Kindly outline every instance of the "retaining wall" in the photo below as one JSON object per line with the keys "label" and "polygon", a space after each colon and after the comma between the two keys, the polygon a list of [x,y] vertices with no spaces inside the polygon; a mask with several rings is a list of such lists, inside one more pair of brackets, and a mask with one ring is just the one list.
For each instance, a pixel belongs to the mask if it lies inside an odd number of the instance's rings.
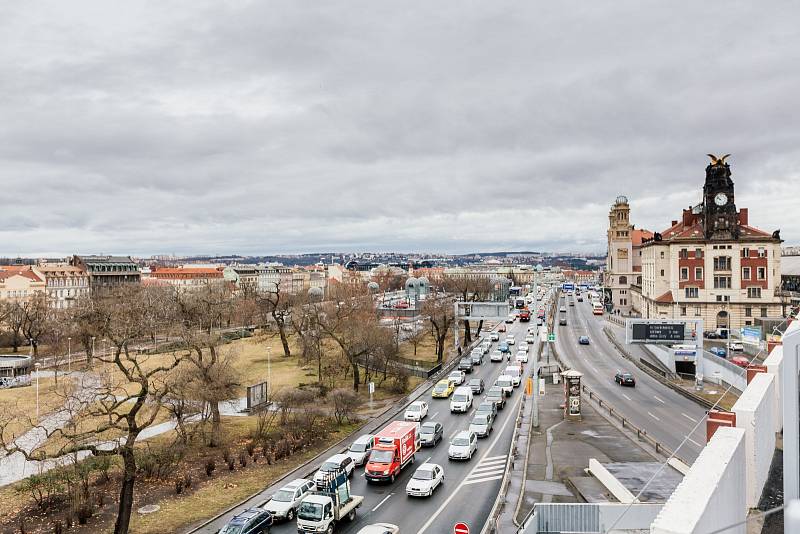
{"label": "retaining wall", "polygon": [[781,431],[783,427],[783,421],[781,412],[782,408],[782,383],[781,379],[783,368],[783,346],[779,345],[774,347],[769,356],[764,360],[764,364],[767,368],[769,373],[775,377],[774,385],[775,399],[774,407],[775,405],[774,418],[775,426],[774,430],[777,432]]}
{"label": "retaining wall", "polygon": [[718,378],[723,382],[732,386],[742,393],[747,388],[746,373],[744,369],[732,363],[725,359],[708,352],[704,352],[702,356],[703,360],[701,369],[703,374],[704,380],[713,382]]}
{"label": "retaining wall", "polygon": [[[700,454],[685,477],[668,500],[650,527],[651,534],[700,534],[710,532],[725,526],[744,521],[747,511],[747,500],[745,484],[745,431],[740,428],[725,427],[719,429]],[[727,534],[746,534],[746,525],[742,524],[726,531]]]}

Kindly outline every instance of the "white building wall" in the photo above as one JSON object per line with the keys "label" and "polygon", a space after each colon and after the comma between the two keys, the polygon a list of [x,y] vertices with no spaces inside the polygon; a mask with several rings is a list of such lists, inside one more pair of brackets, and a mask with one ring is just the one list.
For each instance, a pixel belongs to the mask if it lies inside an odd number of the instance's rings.
{"label": "white building wall", "polygon": [[[724,427],[719,428],[693,464],[689,472],[670,497],[650,527],[651,534],[704,534],[745,520],[747,511],[746,505],[745,470],[745,431],[739,428]],[[743,524],[726,530],[726,534],[746,534],[746,525]]]}
{"label": "white building wall", "polygon": [[759,373],[754,377],[732,409],[736,416],[736,426],[745,430],[746,458],[747,504],[749,508],[756,508],[767,478],[775,447],[774,415],[774,385],[775,377],[768,373]]}
{"label": "white building wall", "polygon": [[782,404],[781,394],[782,388],[781,378],[783,369],[783,346],[779,345],[774,347],[769,356],[764,360],[764,364],[767,368],[769,373],[775,377],[774,387],[775,395],[775,406],[774,415],[775,431],[778,432],[782,430],[783,426],[782,414],[781,410]]}

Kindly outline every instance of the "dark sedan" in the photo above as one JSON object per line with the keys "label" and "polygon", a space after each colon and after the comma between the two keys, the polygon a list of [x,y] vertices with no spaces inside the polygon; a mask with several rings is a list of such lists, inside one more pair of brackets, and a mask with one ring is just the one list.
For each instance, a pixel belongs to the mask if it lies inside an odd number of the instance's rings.
{"label": "dark sedan", "polygon": [[423,446],[434,446],[443,438],[443,425],[437,422],[429,421],[430,422],[423,423],[420,428],[420,444]]}
{"label": "dark sedan", "polygon": [[485,387],[483,379],[479,378],[474,378],[469,380],[469,386],[472,390],[473,394],[478,395],[483,393]]}
{"label": "dark sedan", "polygon": [[614,379],[616,383],[622,386],[635,387],[635,379],[631,373],[618,371],[615,375]]}
{"label": "dark sedan", "polygon": [[505,397],[501,388],[495,386],[496,387],[491,387],[486,396],[486,400],[495,404],[498,410],[503,409],[505,405],[506,401]]}
{"label": "dark sedan", "polygon": [[578,340],[579,344],[582,345],[589,345],[590,343],[589,337],[587,336],[580,336]]}
{"label": "dark sedan", "polygon": [[271,514],[266,510],[259,508],[251,508],[240,513],[232,518],[219,532],[221,534],[269,534],[273,521]]}

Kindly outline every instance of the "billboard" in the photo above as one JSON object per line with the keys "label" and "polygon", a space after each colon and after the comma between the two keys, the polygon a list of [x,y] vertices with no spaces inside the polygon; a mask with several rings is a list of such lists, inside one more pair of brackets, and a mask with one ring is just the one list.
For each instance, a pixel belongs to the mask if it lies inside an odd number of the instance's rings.
{"label": "billboard", "polygon": [[757,326],[747,326],[741,329],[741,334],[742,342],[755,345],[759,345],[761,340],[761,327]]}

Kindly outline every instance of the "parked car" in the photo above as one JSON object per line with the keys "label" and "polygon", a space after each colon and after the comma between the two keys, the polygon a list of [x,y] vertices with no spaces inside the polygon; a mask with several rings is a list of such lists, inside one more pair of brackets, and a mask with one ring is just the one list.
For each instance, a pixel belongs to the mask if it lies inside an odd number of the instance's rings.
{"label": "parked car", "polygon": [[413,401],[407,408],[404,415],[404,420],[409,421],[414,421],[419,422],[427,416],[428,412],[428,406],[427,402],[423,401]]}
{"label": "parked car", "polygon": [[472,390],[473,394],[478,395],[483,393],[485,387],[483,379],[479,378],[472,378],[469,382],[469,386]]}
{"label": "parked car", "polygon": [[421,446],[435,446],[443,437],[443,426],[440,422],[429,421],[422,424],[420,428],[420,442]]}
{"label": "parked car", "polygon": [[504,409],[506,401],[504,391],[498,386],[492,386],[488,391],[486,395],[486,401],[494,403],[498,410]]}
{"label": "parked car", "polygon": [[244,533],[251,534],[268,534],[273,523],[273,519],[271,513],[265,509],[259,508],[252,508],[244,511],[233,517],[219,532],[219,534],[240,534]]}
{"label": "parked car", "polygon": [[295,479],[277,491],[262,507],[272,515],[274,521],[281,520],[293,521],[301,501],[315,488],[315,482],[305,479]]}
{"label": "parked car", "polygon": [[503,358],[503,352],[498,349],[494,351],[493,352],[490,358],[490,361],[495,362],[502,362]]}
{"label": "parked car", "polygon": [[400,534],[400,528],[396,525],[391,524],[387,523],[376,523],[374,524],[368,525],[359,530],[357,534]]}
{"label": "parked car", "polygon": [[590,343],[589,337],[584,335],[579,337],[578,341],[580,345],[589,345]]}
{"label": "parked car", "polygon": [[469,429],[470,431],[475,433],[479,437],[488,437],[492,431],[493,421],[493,417],[488,414],[476,414],[470,424]]}
{"label": "parked car", "polygon": [[447,398],[451,395],[455,388],[453,382],[448,378],[439,381],[434,387],[431,394],[433,398]]}
{"label": "parked car", "polygon": [[748,358],[740,356],[735,356],[730,359],[731,362],[740,367],[745,368],[749,367],[750,366],[750,362]]}
{"label": "parked car", "polygon": [[477,450],[477,438],[476,433],[466,430],[456,434],[451,441],[448,451],[448,459],[453,460],[459,459],[466,460],[470,460],[473,455]]}
{"label": "parked car", "polygon": [[717,356],[724,358],[728,355],[725,349],[721,347],[711,347],[708,351]]}
{"label": "parked car", "polygon": [[437,464],[425,462],[415,472],[407,484],[406,491],[408,496],[430,497],[437,488],[444,482],[444,472],[442,467]]}
{"label": "parked car", "polygon": [[494,331],[490,333],[490,340],[493,341],[499,341],[499,332]]}
{"label": "parked car", "polygon": [[365,464],[369,457],[372,447],[374,439],[374,436],[370,434],[366,434],[358,437],[350,446],[347,453],[353,460],[355,465],[358,466]]}
{"label": "parked car", "polygon": [[355,466],[352,458],[346,454],[335,454],[326,460],[314,475],[314,481],[319,489],[321,487],[329,473],[340,471],[344,471],[348,477],[352,476]]}
{"label": "parked car", "polygon": [[454,385],[458,386],[463,384],[465,380],[465,373],[460,370],[453,370],[448,376],[448,378]]}
{"label": "parked car", "polygon": [[466,373],[471,373],[473,369],[473,364],[472,357],[468,356],[466,357],[462,357],[459,362],[457,369]]}
{"label": "parked car", "polygon": [[744,351],[744,346],[742,342],[736,341],[731,341],[728,345],[730,351],[735,352],[739,352]]}
{"label": "parked car", "polygon": [[632,374],[628,372],[617,371],[614,378],[615,382],[622,386],[635,387],[635,380]]}
{"label": "parked car", "polygon": [[497,405],[491,401],[487,400],[480,403],[476,409],[475,415],[482,414],[490,414],[494,418],[496,418],[498,410]]}

